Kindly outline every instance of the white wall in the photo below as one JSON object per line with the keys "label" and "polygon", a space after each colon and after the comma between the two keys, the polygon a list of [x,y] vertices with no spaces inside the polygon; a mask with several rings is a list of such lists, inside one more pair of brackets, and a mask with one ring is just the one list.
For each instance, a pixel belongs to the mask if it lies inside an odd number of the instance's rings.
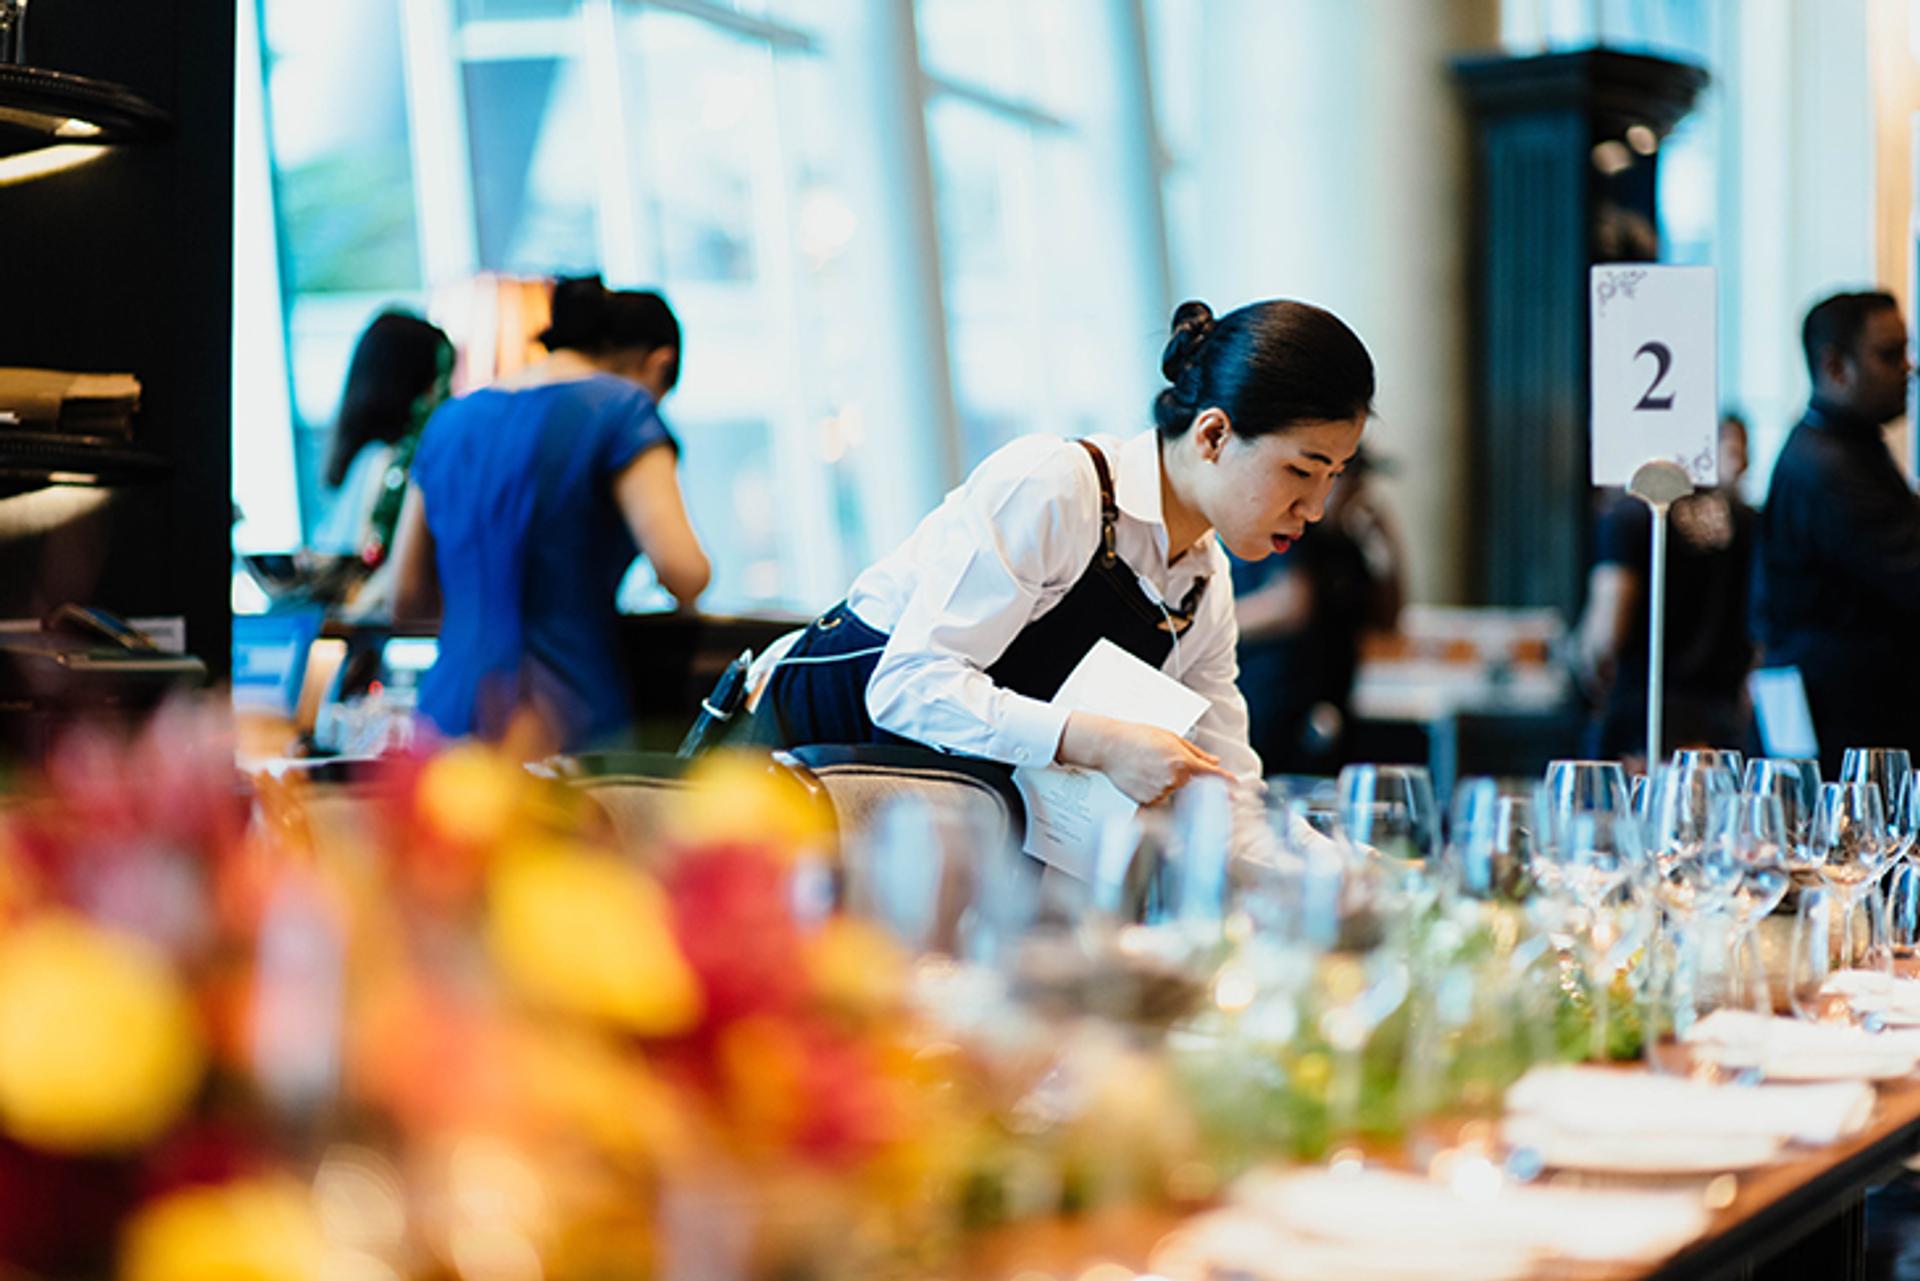
{"label": "white wall", "polygon": [[1799,339],[1800,324],[1810,303],[1838,289],[1871,287],[1874,280],[1874,133],[1869,75],[1865,0],[1747,0],[1728,7],[1723,44],[1714,71],[1724,85],[1719,251],[1724,313],[1723,399],[1746,408],[1752,427],[1749,497],[1759,501],[1779,447],[1804,406],[1809,391]]}
{"label": "white wall", "polygon": [[1461,600],[1465,589],[1467,517],[1465,463],[1468,335],[1467,214],[1470,137],[1447,64],[1454,53],[1492,48],[1498,32],[1495,0],[1436,4],[1426,0],[1209,0],[1194,58],[1207,72],[1191,80],[1199,104],[1188,122],[1194,151],[1179,172],[1175,293],[1207,300],[1217,311],[1260,298],[1286,295],[1326,306],[1350,322],[1372,351],[1378,373],[1378,420],[1368,433],[1369,445],[1398,468],[1385,487],[1407,535],[1412,598],[1433,603]]}

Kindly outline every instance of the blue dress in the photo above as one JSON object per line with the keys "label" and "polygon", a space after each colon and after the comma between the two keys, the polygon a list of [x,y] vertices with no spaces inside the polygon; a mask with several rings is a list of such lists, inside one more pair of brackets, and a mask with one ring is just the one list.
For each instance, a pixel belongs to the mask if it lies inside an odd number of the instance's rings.
{"label": "blue dress", "polygon": [[660,445],[679,450],[648,392],[621,378],[597,376],[517,390],[482,390],[441,406],[426,427],[411,473],[424,498],[443,602],[438,659],[421,684],[419,709],[447,736],[497,736],[517,709],[530,704],[541,711],[569,751],[619,740],[631,726],[631,700],[625,664],[621,661],[615,596],[620,580],[639,551],[613,497],[612,480],[642,452]]}

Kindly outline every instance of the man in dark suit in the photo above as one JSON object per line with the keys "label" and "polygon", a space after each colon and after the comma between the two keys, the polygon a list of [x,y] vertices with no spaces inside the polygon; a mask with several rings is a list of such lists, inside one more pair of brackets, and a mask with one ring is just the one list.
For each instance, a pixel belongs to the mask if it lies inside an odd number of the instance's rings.
{"label": "man in dark suit", "polygon": [[1920,517],[1920,502],[1886,447],[1883,427],[1905,413],[1907,385],[1913,370],[1907,328],[1894,297],[1878,292],[1837,294],[1812,307],[1803,325],[1803,344],[1813,386],[1811,403],[1777,458],[1760,524],[1753,606],[1755,629],[1766,666],[1797,666],[1805,685],[1826,777],[1837,777],[1841,753],[1848,746],[1888,746],[1920,751]]}

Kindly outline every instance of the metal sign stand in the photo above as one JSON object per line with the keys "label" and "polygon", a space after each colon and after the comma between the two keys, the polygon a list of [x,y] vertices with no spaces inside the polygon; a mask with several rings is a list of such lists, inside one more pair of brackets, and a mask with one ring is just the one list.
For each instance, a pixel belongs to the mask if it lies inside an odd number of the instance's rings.
{"label": "metal sign stand", "polygon": [[1685,469],[1671,461],[1657,460],[1644,463],[1634,472],[1626,492],[1647,505],[1653,526],[1650,552],[1647,723],[1647,767],[1650,773],[1662,758],[1661,748],[1664,687],[1664,636],[1666,605],[1665,588],[1667,557],[1668,512],[1673,502],[1694,492],[1694,486]]}

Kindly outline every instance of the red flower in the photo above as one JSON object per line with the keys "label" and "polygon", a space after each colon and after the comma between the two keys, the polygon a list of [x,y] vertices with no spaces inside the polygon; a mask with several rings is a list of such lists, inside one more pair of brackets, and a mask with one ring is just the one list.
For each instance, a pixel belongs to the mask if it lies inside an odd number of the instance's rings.
{"label": "red flower", "polygon": [[709,1028],[752,1015],[786,1013],[799,1008],[809,995],[809,980],[802,935],[791,910],[790,866],[762,849],[734,844],[688,852],[666,872],[665,880],[681,950],[703,985]]}

